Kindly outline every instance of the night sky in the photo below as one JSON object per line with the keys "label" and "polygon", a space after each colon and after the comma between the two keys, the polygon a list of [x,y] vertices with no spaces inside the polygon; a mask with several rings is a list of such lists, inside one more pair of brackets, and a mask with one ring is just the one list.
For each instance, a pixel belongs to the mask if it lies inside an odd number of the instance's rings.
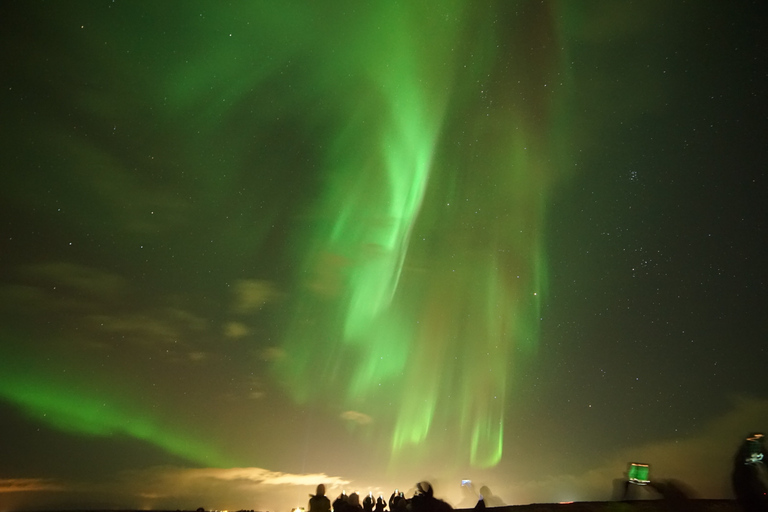
{"label": "night sky", "polygon": [[0,4],[2,159],[0,207],[0,511],[41,508],[253,509],[286,512],[324,482],[332,499],[343,490],[388,495],[426,478],[453,506],[473,506],[477,498],[461,479],[487,486],[505,504],[607,499],[630,461],[650,463],[652,480],[677,478],[702,498],[728,497],[731,458],[746,433],[768,429],[768,301],[767,282],[768,44],[763,1],[666,0],[225,2],[116,0],[57,2],[6,0]]}

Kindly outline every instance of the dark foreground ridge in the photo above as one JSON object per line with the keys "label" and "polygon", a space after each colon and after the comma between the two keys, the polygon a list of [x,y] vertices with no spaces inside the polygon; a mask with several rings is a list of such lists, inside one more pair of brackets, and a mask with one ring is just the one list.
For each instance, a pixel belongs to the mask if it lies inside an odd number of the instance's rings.
{"label": "dark foreground ridge", "polygon": [[[513,505],[498,507],[487,507],[485,512],[624,512],[742,512],[735,500],[717,499],[691,499],[682,504],[674,504],[664,500],[609,501],[601,502],[547,503],[521,505]],[[65,512],[148,512],[143,510],[88,509],[86,510],[68,510]],[[151,512],[196,512],[194,511],[168,510],[169,511],[157,510]],[[473,507],[468,509],[455,509],[455,512],[467,512],[474,511]],[[39,512],[63,512],[54,510],[38,511]],[[237,512],[259,512],[261,511],[239,511]]]}
{"label": "dark foreground ridge", "polygon": [[[713,499],[691,499],[683,502],[673,503],[666,500],[607,501],[603,502],[585,502],[515,505],[499,507],[488,507],[485,511],[502,512],[742,512],[735,500]],[[474,509],[456,509],[458,510],[469,511]]]}

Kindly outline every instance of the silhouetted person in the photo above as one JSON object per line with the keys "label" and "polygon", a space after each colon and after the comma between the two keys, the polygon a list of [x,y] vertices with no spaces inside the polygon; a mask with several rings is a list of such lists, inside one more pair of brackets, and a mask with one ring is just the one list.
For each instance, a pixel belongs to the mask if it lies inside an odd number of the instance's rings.
{"label": "silhouetted person", "polygon": [[359,495],[355,492],[348,496],[347,502],[347,506],[346,510],[349,512],[362,512],[363,509],[360,503]]}
{"label": "silhouetted person", "polygon": [[379,496],[376,501],[374,512],[384,512],[386,508],[387,504],[382,496]]}
{"label": "silhouetted person", "polygon": [[390,511],[394,511],[397,498],[404,498],[404,493],[400,491],[396,488],[395,490],[392,494],[389,499],[389,505]]}
{"label": "silhouetted person", "polygon": [[410,509],[414,512],[444,512],[451,511],[454,509],[447,503],[434,497],[432,487],[429,482],[424,481],[417,484],[417,490],[410,502]]}
{"label": "silhouetted person", "polygon": [[310,495],[309,506],[309,512],[330,512],[331,506],[330,501],[325,495],[325,488],[324,484],[319,484],[316,489],[316,495]]}
{"label": "silhouetted person", "polygon": [[402,492],[394,497],[392,502],[393,504],[390,508],[390,512],[408,512],[409,507],[408,505],[409,501],[405,497]]}
{"label": "silhouetted person", "polygon": [[364,512],[373,512],[374,504],[375,504],[374,499],[371,493],[370,493],[364,498],[363,503],[363,508]]}
{"label": "silhouetted person", "polygon": [[745,512],[764,512],[768,510],[768,469],[766,465],[767,459],[763,433],[753,433],[747,437],[738,450],[734,458],[734,464],[732,474],[732,487],[738,503]]}
{"label": "silhouetted person", "polygon": [[348,497],[343,490],[342,493],[334,500],[333,505],[333,512],[346,512],[348,504]]}
{"label": "silhouetted person", "polygon": [[484,502],[487,507],[500,507],[505,505],[503,501],[497,496],[493,494],[493,493],[488,486],[483,485],[480,489],[480,497]]}

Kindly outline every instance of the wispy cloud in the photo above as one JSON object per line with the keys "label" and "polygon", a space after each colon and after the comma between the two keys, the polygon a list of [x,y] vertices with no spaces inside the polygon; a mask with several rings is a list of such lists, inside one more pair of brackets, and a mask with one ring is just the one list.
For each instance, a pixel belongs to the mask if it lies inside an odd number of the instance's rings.
{"label": "wispy cloud", "polygon": [[229,338],[233,338],[237,339],[241,338],[249,333],[248,327],[244,324],[240,322],[229,322],[224,325],[224,335]]}
{"label": "wispy cloud", "polygon": [[0,479],[0,493],[23,492],[34,492],[61,491],[65,489],[64,485],[56,480],[37,478],[13,478],[9,479]]}
{"label": "wispy cloud", "polygon": [[340,415],[342,419],[356,423],[360,425],[364,425],[371,424],[373,421],[372,417],[366,414],[359,412],[350,410],[344,412]]}
{"label": "wispy cloud", "polygon": [[129,288],[127,280],[119,275],[96,268],[88,266],[59,261],[30,265],[22,268],[22,273],[32,280],[47,284],[54,283],[54,286],[77,293],[85,294],[91,297],[101,299],[123,294]]}
{"label": "wispy cloud", "polygon": [[[77,341],[82,348],[104,350],[129,346],[139,350],[154,349],[159,356],[166,357],[169,345],[173,345],[174,351],[185,350],[195,351],[197,346],[212,338],[210,319],[178,305],[178,297],[161,294],[149,296],[120,274],[95,267],[60,261],[18,266],[15,270],[16,282],[0,285],[0,303],[11,311],[15,309],[24,314],[31,312],[43,313],[73,327],[69,342]],[[241,337],[247,333],[246,327],[235,323],[225,328],[224,336]]]}
{"label": "wispy cloud", "polygon": [[253,467],[241,468],[200,468],[154,467],[148,469],[124,472],[109,480],[100,482],[70,481],[60,481],[38,478],[0,479],[0,493],[17,493],[12,500],[18,506],[34,508],[39,504],[66,503],[75,501],[85,508],[90,504],[102,503],[105,496],[123,508],[164,510],[181,509],[192,510],[201,506],[207,509],[231,509],[286,510],[298,504],[305,505],[308,493],[313,492],[319,483],[324,483],[328,489],[341,489],[350,484],[349,480],[320,473],[288,473]]}
{"label": "wispy cloud", "polygon": [[263,510],[288,509],[299,498],[314,490],[318,483],[323,483],[329,488],[342,488],[349,484],[349,480],[320,473],[288,473],[253,467],[241,468],[198,468],[156,467],[146,470],[123,473],[115,484],[115,491],[128,491],[133,495],[136,505],[149,506],[154,509],[169,508],[195,508],[202,503],[212,508],[254,508]]}
{"label": "wispy cloud", "polygon": [[235,295],[234,300],[234,309],[236,313],[243,314],[247,314],[258,310],[268,303],[279,297],[279,294],[272,283],[266,280],[248,279],[240,279],[235,283],[234,290]]}

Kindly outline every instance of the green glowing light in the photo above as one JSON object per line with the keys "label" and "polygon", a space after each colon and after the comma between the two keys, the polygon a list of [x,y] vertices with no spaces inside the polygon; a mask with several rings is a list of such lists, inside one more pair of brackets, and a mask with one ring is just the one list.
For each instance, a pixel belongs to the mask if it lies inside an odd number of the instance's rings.
{"label": "green glowing light", "polygon": [[[185,225],[184,243],[156,268],[184,268],[169,278],[159,269],[155,276],[179,281],[191,264],[228,267],[209,280],[224,288],[235,279],[261,279],[279,265],[282,273],[269,287],[280,306],[275,318],[254,320],[236,308],[219,316],[237,325],[227,342],[248,344],[259,371],[267,364],[293,404],[327,403],[332,415],[354,411],[373,419],[364,426],[371,441],[392,459],[426,460],[449,444],[459,463],[489,468],[501,461],[509,406],[522,392],[513,388],[515,373],[536,350],[541,303],[548,290],[544,230],[548,193],[561,174],[559,148],[564,145],[567,73],[560,64],[565,46],[560,3],[533,4],[518,18],[514,2],[499,2],[486,9],[466,0],[434,2],[385,2],[332,8],[292,2],[235,9],[191,9],[179,15],[192,36],[162,31],[162,39],[119,51],[130,71],[142,66],[135,85],[102,97],[95,93],[75,102],[106,135],[74,138],[68,131],[51,144],[83,165],[72,166],[94,189],[89,196],[67,174],[65,186],[76,190],[73,203],[91,204],[97,195],[116,219],[131,211],[126,247],[141,247],[148,233],[155,233],[157,259],[166,235]],[[93,435],[127,434],[189,459],[220,465],[229,461],[212,447],[146,408],[127,391],[96,392],[77,379],[62,380],[38,368],[22,374],[7,363],[7,376],[0,378],[0,395],[57,428]],[[153,118],[150,129],[113,124],[112,113],[95,112],[122,99],[126,105],[152,105],[141,115]],[[114,88],[110,53],[95,90]],[[143,13],[100,28],[102,38],[124,23],[146,24]],[[77,221],[114,237],[88,210]],[[189,337],[201,344],[222,339],[201,328]],[[153,195],[165,175],[184,186]],[[154,60],[154,48],[171,44],[180,49]],[[195,230],[216,214],[221,222],[200,235]],[[196,260],[218,236],[215,255]],[[166,139],[146,151],[141,139]],[[164,324],[152,333],[165,342]],[[293,198],[275,191],[293,187]],[[154,17],[170,14],[158,4]],[[257,333],[256,323],[273,322]],[[145,265],[143,254],[130,264]]]}
{"label": "green glowing light", "polygon": [[225,467],[234,465],[234,459],[223,457],[213,445],[188,433],[183,429],[160,420],[144,409],[142,400],[136,397],[129,401],[130,392],[97,388],[93,386],[89,378],[91,371],[68,364],[69,371],[54,370],[50,362],[42,364],[29,355],[0,351],[0,398],[20,405],[28,415],[57,429],[82,435],[105,437],[114,436],[127,436],[149,442],[173,454],[207,465]]}
{"label": "green glowing light", "polygon": [[[426,457],[450,440],[474,467],[492,467],[502,459],[506,406],[514,397],[508,373],[515,369],[515,353],[535,353],[541,302],[547,288],[543,230],[547,192],[555,175],[550,127],[559,96],[527,77],[516,90],[503,89],[536,66],[539,79],[555,72],[559,60],[550,53],[528,56],[526,37],[545,38],[558,29],[543,9],[534,28],[521,26],[518,37],[504,42],[494,30],[492,17],[464,16],[461,4],[442,7],[439,18],[397,3],[376,12],[375,27],[362,24],[356,50],[347,55],[343,73],[365,77],[363,89],[347,91],[348,122],[339,133],[327,159],[328,186],[313,215],[329,222],[315,231],[304,272],[313,276],[299,299],[294,320],[283,344],[288,357],[277,365],[279,372],[294,364],[311,379],[296,378],[285,382],[299,402],[328,395],[345,397],[345,407],[363,410],[375,417],[381,437],[390,436],[391,457]],[[458,52],[455,44],[463,33],[481,33]],[[371,403],[388,401],[387,416],[377,415]]]}

